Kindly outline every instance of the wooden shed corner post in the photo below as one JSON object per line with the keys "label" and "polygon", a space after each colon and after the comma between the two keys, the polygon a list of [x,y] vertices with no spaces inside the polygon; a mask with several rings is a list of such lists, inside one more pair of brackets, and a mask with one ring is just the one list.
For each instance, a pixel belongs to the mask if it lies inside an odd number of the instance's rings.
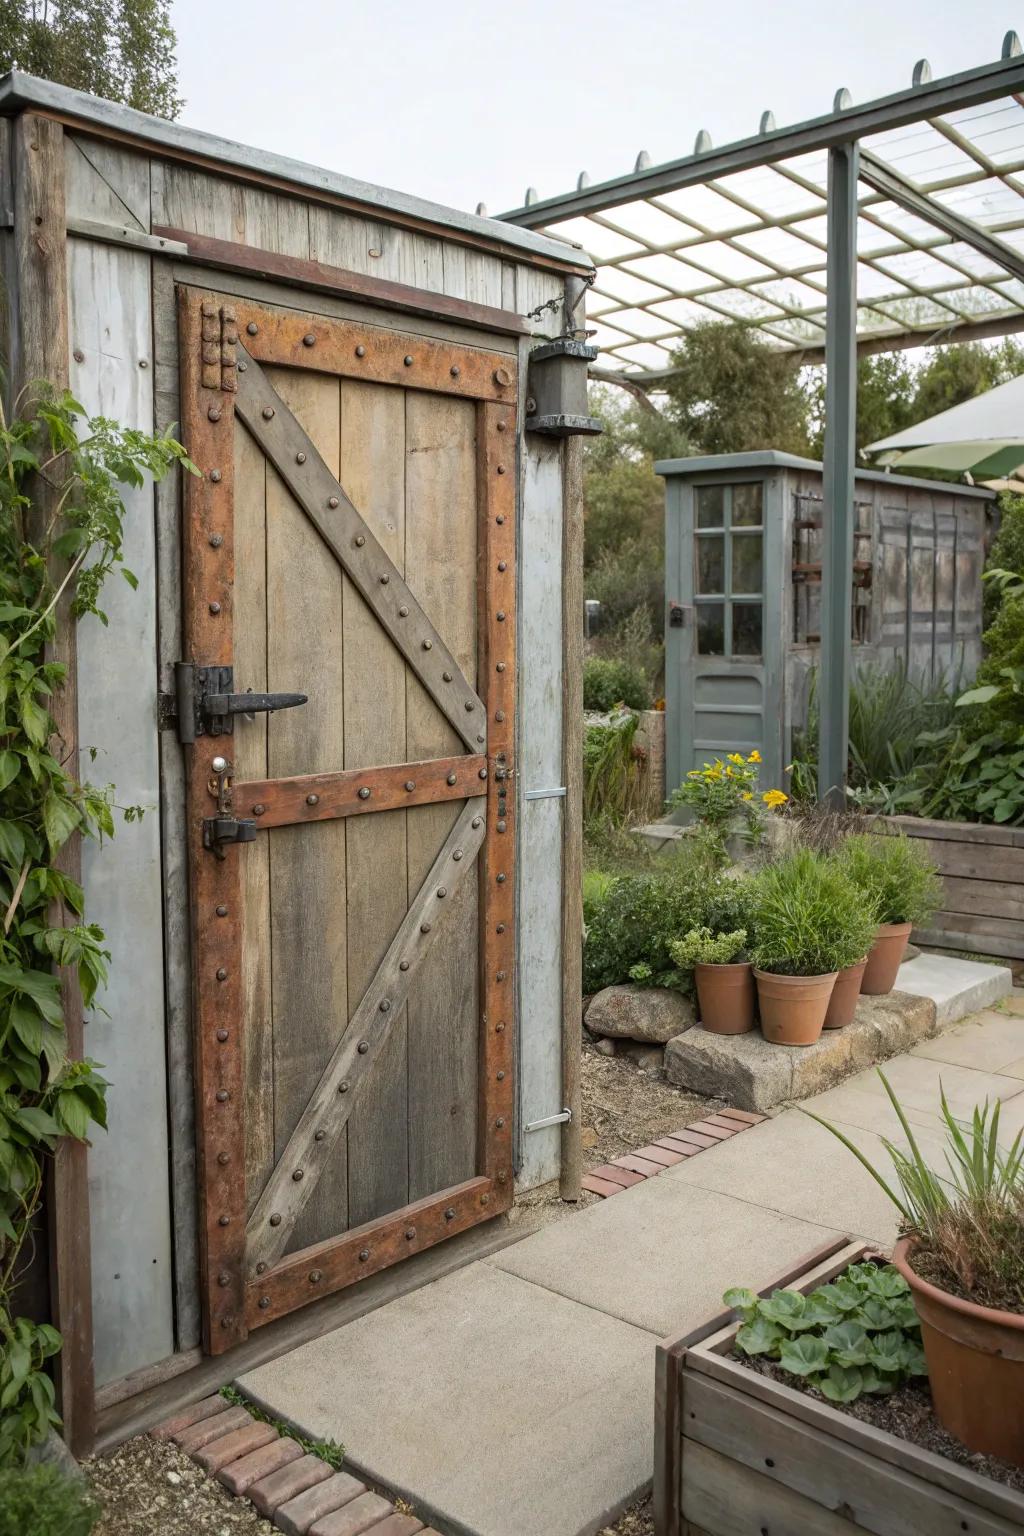
{"label": "wooden shed corner post", "polygon": [[[15,398],[34,381],[43,380],[60,390],[69,383],[68,301],[64,131],[59,123],[25,112],[14,120],[12,150],[14,229],[12,316],[12,393]],[[86,1143],[62,1139],[57,1147],[47,1188],[48,1228],[52,1317],[64,1340],[56,1365],[56,1383],[66,1439],[74,1455],[88,1454],[95,1439],[95,1419],[88,1172]],[[52,659],[66,664],[65,685],[54,694],[50,707],[61,743],[60,757],[68,774],[78,778],[78,725],[76,624],[71,614],[73,593],[69,587],[59,605]],[[61,988],[69,1057],[79,1060],[84,1054],[83,1002],[74,970],[61,971]],[[59,497],[59,489],[41,476],[34,486],[31,519],[34,540],[40,542]],[[81,876],[81,842],[76,832],[62,848],[56,862],[61,871],[79,883]],[[52,919],[58,925],[68,919],[63,907]],[[58,582],[63,572],[55,566],[53,576]]]}
{"label": "wooden shed corner post", "polygon": [[561,1130],[560,1196],[567,1201],[578,1201],[581,1195],[582,1159],[581,1092],[583,904],[582,899],[583,620],[584,606],[583,557],[584,530],[583,487],[584,438],[568,437],[563,444],[562,481],[562,564],[563,568],[562,621],[562,748],[564,785],[562,879],[562,1104],[570,1113]]}

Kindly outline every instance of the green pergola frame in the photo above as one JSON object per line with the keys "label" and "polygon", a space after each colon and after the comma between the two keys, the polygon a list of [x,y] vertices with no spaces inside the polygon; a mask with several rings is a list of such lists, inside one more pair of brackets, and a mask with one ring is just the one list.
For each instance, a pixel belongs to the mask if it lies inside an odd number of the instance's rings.
{"label": "green pergola frame", "polygon": [[[1024,54],[1016,34],[1009,32],[999,61],[935,81],[925,60],[915,66],[911,88],[858,107],[840,90],[830,114],[781,130],[765,112],[758,134],[717,150],[701,132],[692,155],[654,167],[642,153],[633,172],[592,186],[582,174],[574,192],[542,201],[531,188],[524,205],[501,216],[506,222],[573,240],[590,250],[596,265],[595,302],[587,310],[610,367],[592,372],[643,389],[657,388],[670,372],[669,353],[688,327],[705,318],[737,319],[762,331],[768,341],[826,369],[824,496],[832,516],[824,536],[818,788],[822,800],[842,802],[846,779],[854,509],[856,362],[859,353],[1005,335],[1024,329]],[[796,207],[764,207],[752,193],[748,174],[759,170],[797,189]],[[714,193],[717,223],[709,223],[684,197],[692,188]],[[911,174],[910,162],[923,155],[933,162]],[[735,208],[731,224],[720,209]]]}

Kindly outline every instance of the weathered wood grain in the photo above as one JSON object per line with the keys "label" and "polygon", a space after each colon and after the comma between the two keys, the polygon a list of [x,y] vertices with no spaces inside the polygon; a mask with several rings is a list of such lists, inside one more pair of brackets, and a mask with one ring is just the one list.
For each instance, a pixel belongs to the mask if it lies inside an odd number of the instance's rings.
{"label": "weathered wood grain", "polygon": [[414,982],[421,986],[420,967],[442,919],[447,917],[453,903],[449,899],[474,863],[475,854],[484,836],[483,819],[472,802],[466,805],[407,914],[311,1096],[247,1225],[247,1260],[250,1270],[278,1259],[359,1097],[361,1087],[388,1037],[392,1017],[397,1017]]}
{"label": "weathered wood grain", "polygon": [[563,1199],[573,1201],[580,1199],[582,1172],[581,1067],[582,1040],[583,860],[582,768],[583,762],[583,554],[584,532],[583,483],[583,438],[570,436],[562,446],[562,772],[566,793],[562,808],[561,963],[562,1098],[572,1117],[561,1129],[560,1193]]}
{"label": "weathered wood grain", "polygon": [[[11,257],[16,305],[12,352],[13,393],[17,397],[35,381],[43,378],[59,389],[69,381],[69,362],[65,187],[63,131],[60,125],[26,112],[14,121],[12,142],[14,234]],[[58,1145],[47,1187],[51,1317],[65,1338],[56,1368],[59,1403],[68,1442],[78,1455],[89,1451],[94,1431],[91,1282],[87,1149],[84,1143],[63,1139]],[[50,707],[60,740],[58,755],[71,777],[78,777],[78,720],[76,626],[71,614],[73,591],[69,589],[57,610],[56,634],[48,658],[66,665],[65,685],[54,695]],[[74,972],[61,972],[61,990],[69,1055],[73,1060],[84,1055],[83,1003]],[[41,546],[60,491],[42,477],[33,487],[31,538]],[[76,834],[62,847],[55,862],[61,871],[77,881],[80,877],[80,839]],[[75,920],[61,908],[50,916],[55,925]],[[55,563],[51,574],[59,580],[61,568]]]}
{"label": "weathered wood grain", "polygon": [[684,1518],[715,1536],[762,1536],[765,1531],[787,1536],[850,1536],[852,1532],[863,1528],[807,1498],[691,1440],[684,1439],[681,1471]]}
{"label": "weathered wood grain", "polygon": [[65,137],[68,219],[86,219],[109,225],[120,225],[144,233],[149,231],[151,194],[149,158],[101,141],[86,139],[77,135],[69,135]]}
{"label": "weathered wood grain", "polygon": [[[246,808],[246,814],[257,818],[261,829],[279,826],[380,813],[413,806],[486,795],[486,786],[479,776],[488,763],[485,756],[465,755],[386,766],[254,781],[236,781],[235,794],[239,805]],[[359,755],[387,747],[372,714],[368,714],[368,743]],[[360,650],[360,663],[379,690],[386,680],[363,659],[365,652]],[[346,732],[346,752],[353,751],[354,726]],[[385,639],[374,622],[373,639]],[[380,829],[375,826],[370,833],[375,840]],[[404,685],[404,667],[399,677]]]}
{"label": "weathered wood grain", "polygon": [[238,413],[356,588],[390,634],[407,663],[469,748],[474,749],[481,734],[486,738],[486,711],[458,664],[399,571],[349,499],[339,481],[312,445],[296,418],[260,367],[249,358],[239,372]]}

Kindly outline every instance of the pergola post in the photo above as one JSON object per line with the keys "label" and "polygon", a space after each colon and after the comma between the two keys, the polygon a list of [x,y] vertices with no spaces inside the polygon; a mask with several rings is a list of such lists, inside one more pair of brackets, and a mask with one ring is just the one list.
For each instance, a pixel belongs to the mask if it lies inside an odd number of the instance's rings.
{"label": "pergola post", "polygon": [[848,740],[856,438],[857,199],[859,150],[856,141],[829,149],[827,239],[826,362],[821,613],[821,669],[819,695],[818,799],[839,809],[845,804]]}

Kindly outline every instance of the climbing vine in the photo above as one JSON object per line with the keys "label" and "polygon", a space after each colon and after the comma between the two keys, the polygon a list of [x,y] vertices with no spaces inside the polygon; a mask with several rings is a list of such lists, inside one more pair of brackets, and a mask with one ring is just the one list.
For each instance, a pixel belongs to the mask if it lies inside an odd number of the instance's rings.
{"label": "climbing vine", "polygon": [[113,787],[98,788],[79,781],[66,770],[69,753],[50,714],[53,697],[64,685],[66,668],[50,656],[59,603],[69,598],[72,617],[90,614],[107,623],[99,602],[105,580],[116,568],[133,588],[138,583],[123,560],[123,490],[163,476],[176,463],[195,469],[171,434],[154,437],[87,414],[70,394],[37,384],[9,420],[0,408],[0,1466],[16,1462],[59,1421],[46,1361],[61,1349],[60,1335],[52,1326],[13,1315],[15,1284],[28,1258],[42,1198],[46,1164],[63,1136],[86,1141],[92,1125],[106,1128],[106,1083],[94,1061],[69,1059],[59,967],[76,973],[85,1007],[93,1006],[110,958],[101,929],[86,920],[82,888],[57,866],[59,851],[74,833],[101,839],[114,833]]}

